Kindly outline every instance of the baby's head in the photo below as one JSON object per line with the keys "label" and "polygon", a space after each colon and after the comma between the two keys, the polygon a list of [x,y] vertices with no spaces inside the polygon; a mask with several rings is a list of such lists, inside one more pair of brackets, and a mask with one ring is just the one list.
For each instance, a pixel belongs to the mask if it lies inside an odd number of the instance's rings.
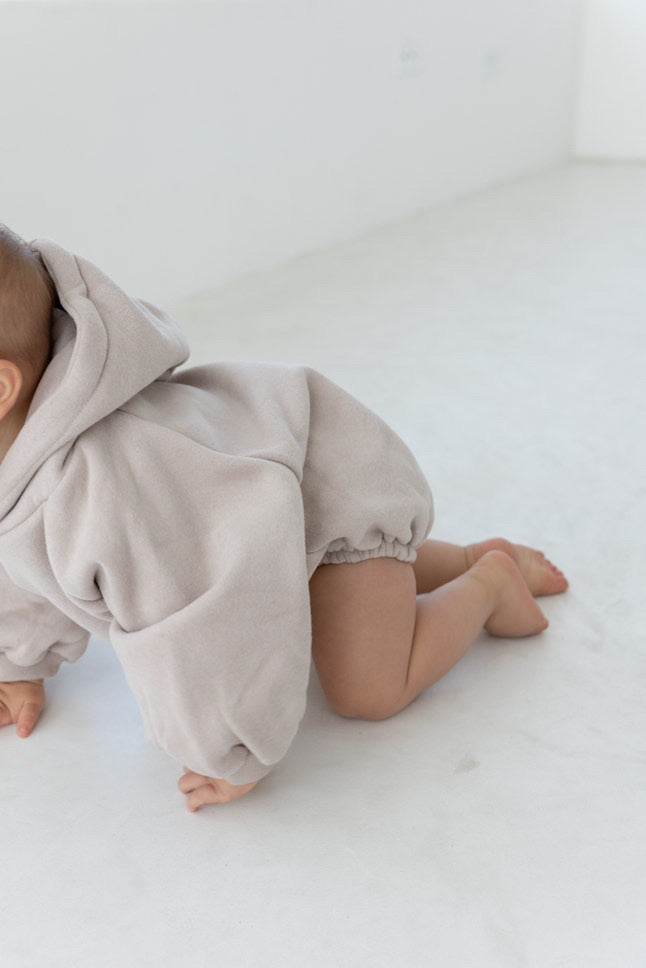
{"label": "baby's head", "polygon": [[23,422],[33,395],[47,365],[50,356],[52,312],[55,300],[55,287],[39,256],[24,240],[0,223],[0,422],[6,423],[6,418]]}

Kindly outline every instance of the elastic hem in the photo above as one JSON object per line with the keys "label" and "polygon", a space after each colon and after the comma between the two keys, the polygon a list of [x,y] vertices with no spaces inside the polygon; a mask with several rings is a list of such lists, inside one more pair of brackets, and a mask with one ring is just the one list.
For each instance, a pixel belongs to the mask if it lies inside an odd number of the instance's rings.
{"label": "elastic hem", "polygon": [[4,654],[0,654],[0,681],[6,682],[25,681],[49,678],[55,676],[64,658],[50,651],[46,653],[44,658],[34,665],[24,666],[14,663]]}
{"label": "elastic hem", "polygon": [[376,548],[364,550],[350,549],[345,549],[326,552],[321,561],[320,565],[331,564],[358,563],[365,560],[382,557],[391,557],[410,564],[414,563],[417,557],[417,552],[415,548],[396,541],[384,541]]}

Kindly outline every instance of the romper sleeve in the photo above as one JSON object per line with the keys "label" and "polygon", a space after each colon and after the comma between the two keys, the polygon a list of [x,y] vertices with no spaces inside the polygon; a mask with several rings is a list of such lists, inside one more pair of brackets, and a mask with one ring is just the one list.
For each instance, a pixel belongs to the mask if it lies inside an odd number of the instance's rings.
{"label": "romper sleeve", "polygon": [[0,682],[41,679],[55,675],[63,661],[73,662],[81,656],[87,647],[89,633],[80,627],[45,599],[15,585],[4,569],[0,566]]}
{"label": "romper sleeve", "polygon": [[[277,461],[223,455],[163,427],[149,424],[123,413],[111,423],[128,421],[129,433],[118,432],[119,446],[104,437],[109,429],[95,435],[96,453],[80,452],[70,461],[74,486],[60,491],[58,509],[50,501],[48,543],[59,582],[70,597],[89,597],[98,587],[111,617],[110,638],[141,712],[148,738],[189,769],[239,785],[262,778],[287,752],[304,712],[310,665],[310,619],[302,498],[295,472]],[[56,524],[75,508],[74,547]]]}

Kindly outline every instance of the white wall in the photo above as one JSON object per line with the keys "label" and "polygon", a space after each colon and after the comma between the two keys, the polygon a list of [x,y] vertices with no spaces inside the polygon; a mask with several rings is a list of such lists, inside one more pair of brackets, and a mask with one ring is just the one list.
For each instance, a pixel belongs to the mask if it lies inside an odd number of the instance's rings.
{"label": "white wall", "polygon": [[588,0],[585,22],[576,144],[577,155],[597,158],[634,160],[646,158],[646,3],[642,0]]}
{"label": "white wall", "polygon": [[563,161],[571,151],[580,0],[220,0],[214,3],[114,4],[0,4],[0,118],[3,142],[0,154],[0,218],[26,237],[49,235],[97,262],[131,291],[163,303],[353,235],[455,195]]}

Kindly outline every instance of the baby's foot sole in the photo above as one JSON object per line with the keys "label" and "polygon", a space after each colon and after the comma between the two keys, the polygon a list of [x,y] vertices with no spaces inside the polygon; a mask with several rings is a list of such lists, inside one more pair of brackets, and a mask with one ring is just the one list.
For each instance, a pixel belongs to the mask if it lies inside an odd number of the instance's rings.
{"label": "baby's foot sole", "polygon": [[548,621],[535,601],[515,560],[503,550],[493,549],[483,554],[470,570],[470,574],[477,580],[483,582],[492,596],[494,604],[492,613],[485,625],[487,632],[493,636],[517,638],[539,634],[547,628]]}
{"label": "baby's foot sole", "polygon": [[514,544],[502,538],[493,538],[482,542],[469,545],[465,548],[468,565],[474,564],[491,551],[503,551],[515,561],[532,595],[536,597],[558,594],[564,592],[568,587],[568,582],[565,576],[542,552],[523,545]]}

